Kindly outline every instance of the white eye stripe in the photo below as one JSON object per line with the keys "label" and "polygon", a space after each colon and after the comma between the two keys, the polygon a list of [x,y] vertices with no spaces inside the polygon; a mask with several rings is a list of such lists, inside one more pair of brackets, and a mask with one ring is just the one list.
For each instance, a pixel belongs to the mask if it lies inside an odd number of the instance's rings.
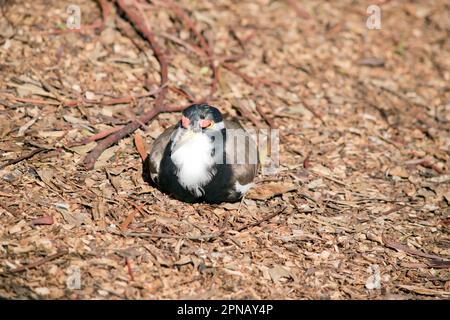
{"label": "white eye stripe", "polygon": [[222,120],[221,122],[215,123],[214,122],[214,126],[212,128],[215,130],[221,130],[225,128],[224,123]]}

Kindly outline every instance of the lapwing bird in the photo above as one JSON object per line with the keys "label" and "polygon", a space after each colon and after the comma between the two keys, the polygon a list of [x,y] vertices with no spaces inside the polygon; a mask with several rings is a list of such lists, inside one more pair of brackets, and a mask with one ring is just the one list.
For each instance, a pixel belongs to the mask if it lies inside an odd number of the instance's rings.
{"label": "lapwing bird", "polygon": [[238,201],[251,188],[258,169],[258,151],[254,141],[241,125],[235,122],[223,119],[219,110],[206,104],[194,104],[182,111],[182,117],[177,124],[165,130],[154,142],[150,153],[146,160],[144,171],[147,170],[152,181],[163,191],[180,200],[191,203],[196,202],[218,203]]}

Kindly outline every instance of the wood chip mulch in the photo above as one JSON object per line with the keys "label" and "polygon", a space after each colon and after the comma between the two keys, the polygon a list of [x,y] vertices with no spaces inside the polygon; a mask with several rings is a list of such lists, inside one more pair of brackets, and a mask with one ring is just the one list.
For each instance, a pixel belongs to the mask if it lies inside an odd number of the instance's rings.
{"label": "wood chip mulch", "polygon": [[[123,1],[49,1],[0,1],[0,297],[11,299],[416,299],[450,299],[450,5],[448,1],[186,1],[125,1],[131,11],[122,10]],[[242,203],[214,205],[181,203],[143,181],[142,162],[135,141],[147,151],[158,134],[179,119],[178,108],[204,99],[248,128],[279,128],[280,138],[280,166],[277,173],[259,176],[255,188]],[[367,7],[375,2],[381,7],[381,30],[367,29]],[[71,30],[65,25],[70,13],[66,8],[75,2],[81,10],[81,30]],[[164,109],[141,124],[139,118],[152,110],[158,98]],[[114,141],[114,135],[125,127],[135,126],[132,133]],[[162,60],[167,62],[167,82],[162,77]],[[150,30],[154,45],[139,27]],[[89,156],[93,150],[100,150],[98,159]],[[97,146],[110,137],[111,145]],[[139,26],[133,15],[146,23]]]}

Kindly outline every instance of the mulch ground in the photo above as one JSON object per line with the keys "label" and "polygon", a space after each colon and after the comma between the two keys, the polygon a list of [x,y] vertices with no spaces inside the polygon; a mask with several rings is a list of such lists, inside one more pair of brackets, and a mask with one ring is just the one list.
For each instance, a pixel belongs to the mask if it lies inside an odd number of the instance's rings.
{"label": "mulch ground", "polygon": [[[119,2],[81,0],[77,1],[0,1],[0,298],[139,299],[446,299],[450,298],[450,86],[450,4],[446,1],[214,1],[128,1],[153,35],[168,64],[168,82],[162,83],[161,61],[140,28],[119,6]],[[91,171],[84,160],[101,142],[102,133],[116,132],[153,108],[160,92],[163,106],[179,107],[204,99],[248,128],[279,128],[280,166],[275,174],[260,174],[255,188],[242,203],[213,205],[181,203],[143,181],[141,158],[136,146],[149,150],[155,137],[180,118],[179,112],[163,112],[101,153]],[[367,29],[367,7],[375,2],[381,7],[381,29]],[[81,31],[67,29],[68,6],[75,3],[81,10]],[[80,288],[72,286],[79,271]]]}

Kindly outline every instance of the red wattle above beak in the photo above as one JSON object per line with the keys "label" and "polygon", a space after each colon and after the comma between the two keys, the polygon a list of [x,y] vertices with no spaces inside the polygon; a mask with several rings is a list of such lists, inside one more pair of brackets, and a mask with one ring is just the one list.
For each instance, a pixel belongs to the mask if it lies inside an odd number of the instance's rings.
{"label": "red wattle above beak", "polygon": [[181,123],[182,121],[182,126],[187,129],[188,128],[190,124],[190,121],[187,117],[183,116],[182,116]]}

